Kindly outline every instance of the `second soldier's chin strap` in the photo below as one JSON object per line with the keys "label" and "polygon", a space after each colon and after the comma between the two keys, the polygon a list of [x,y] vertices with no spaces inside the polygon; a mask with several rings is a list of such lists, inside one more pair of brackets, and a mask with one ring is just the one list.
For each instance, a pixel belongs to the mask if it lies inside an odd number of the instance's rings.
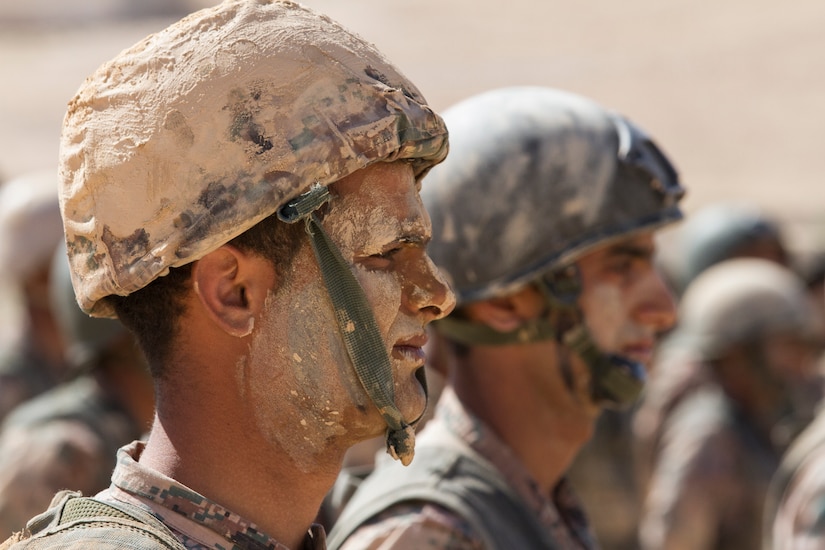
{"label": "second soldier's chin strap", "polygon": [[515,330],[507,333],[498,332],[487,325],[452,316],[435,321],[434,325],[441,334],[455,342],[467,345],[500,345],[521,344],[545,340],[555,340],[567,347],[579,356],[591,370],[591,390],[594,401],[613,408],[624,408],[635,402],[643,389],[646,377],[644,367],[640,364],[615,354],[606,354],[599,349],[588,330],[577,302],[581,289],[578,272],[574,265],[541,277],[535,283],[544,296],[547,303],[547,314],[527,322]]}
{"label": "second soldier's chin strap", "polygon": [[387,453],[407,466],[414,456],[415,433],[412,425],[405,421],[395,403],[392,366],[377,324],[364,292],[339,250],[324,230],[315,214],[316,210],[330,200],[328,188],[316,184],[308,191],[278,210],[278,218],[288,223],[294,223],[303,220],[334,309],[339,330],[356,373],[365,391],[377,408],[387,424]]}

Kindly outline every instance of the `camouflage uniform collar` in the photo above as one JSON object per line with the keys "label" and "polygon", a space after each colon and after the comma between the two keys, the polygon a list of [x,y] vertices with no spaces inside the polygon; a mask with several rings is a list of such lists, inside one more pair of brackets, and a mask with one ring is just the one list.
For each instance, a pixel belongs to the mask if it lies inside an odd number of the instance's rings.
{"label": "camouflage uniform collar", "polygon": [[[289,550],[286,546],[258,529],[254,523],[238,515],[163,474],[140,464],[138,460],[145,446],[144,442],[136,441],[119,449],[111,487],[101,495],[103,500],[112,499],[130,502],[149,510],[168,526],[188,549],[207,550]],[[314,523],[306,536],[302,550],[324,550],[326,546],[324,528]]]}
{"label": "camouflage uniform collar", "polygon": [[437,405],[434,417],[430,422],[434,425],[425,427],[420,436],[420,445],[426,445],[430,439],[427,435],[429,430],[434,436],[441,429],[445,429],[463,441],[495,467],[513,490],[525,503],[556,540],[563,544],[562,548],[579,548],[594,549],[599,548],[581,503],[566,476],[561,478],[549,495],[540,491],[538,484],[512,449],[494,433],[491,428],[465,408],[452,389],[448,385],[442,392]]}

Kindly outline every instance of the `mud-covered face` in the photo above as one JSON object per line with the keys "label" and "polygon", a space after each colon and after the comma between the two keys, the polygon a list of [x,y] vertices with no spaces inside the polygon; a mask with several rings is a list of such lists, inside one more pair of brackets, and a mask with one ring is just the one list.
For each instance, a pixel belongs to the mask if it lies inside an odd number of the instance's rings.
{"label": "mud-covered face", "polygon": [[[306,461],[338,440],[345,446],[382,433],[386,425],[362,388],[344,346],[316,260],[307,240],[295,259],[287,279],[271,295],[251,347],[247,373],[257,426],[287,449],[295,449],[295,462]],[[393,367],[396,404],[407,421],[415,420],[425,409],[426,395],[417,376],[424,367],[425,324],[448,313],[454,307],[454,297],[425,252],[431,233],[430,221],[420,199],[411,166],[400,163],[378,163],[349,176],[330,187],[333,198],[321,222],[353,270],[373,311]]]}
{"label": "mud-covered face", "polygon": [[649,367],[658,335],[672,326],[675,321],[675,304],[672,294],[653,264],[655,246],[652,232],[645,232],[621,240],[587,254],[577,261],[582,284],[582,290],[579,301],[587,325],[595,342],[603,352],[616,354]]}

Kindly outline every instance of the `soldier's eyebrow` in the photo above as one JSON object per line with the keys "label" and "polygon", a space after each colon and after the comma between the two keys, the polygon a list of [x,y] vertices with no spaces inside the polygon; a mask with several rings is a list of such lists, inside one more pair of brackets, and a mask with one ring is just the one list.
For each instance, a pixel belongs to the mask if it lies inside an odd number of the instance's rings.
{"label": "soldier's eyebrow", "polygon": [[425,248],[430,241],[430,237],[416,233],[403,233],[394,239],[379,245],[376,244],[376,248],[369,247],[361,253],[369,255],[378,254],[384,254],[391,250],[408,246]]}
{"label": "soldier's eyebrow", "polygon": [[402,236],[401,240],[406,243],[418,245],[422,246],[426,246],[431,241],[431,237],[428,235],[424,235],[417,233],[410,233]]}
{"label": "soldier's eyebrow", "polygon": [[618,243],[608,248],[607,252],[607,256],[612,257],[622,256],[626,257],[644,259],[649,259],[653,257],[655,253],[655,247],[651,245],[644,245],[632,243]]}
{"label": "soldier's eyebrow", "polygon": [[422,247],[426,247],[429,243],[431,239],[430,236],[409,232],[398,236],[398,237],[391,242],[386,244],[385,248],[398,245],[409,245]]}

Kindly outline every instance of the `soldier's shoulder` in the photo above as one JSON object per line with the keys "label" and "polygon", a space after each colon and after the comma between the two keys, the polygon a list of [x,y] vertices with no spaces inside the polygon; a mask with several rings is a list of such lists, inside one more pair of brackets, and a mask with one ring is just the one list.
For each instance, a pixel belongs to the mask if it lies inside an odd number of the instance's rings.
{"label": "soldier's shoulder", "polygon": [[135,506],[81,496],[77,492],[63,491],[56,496],[47,510],[29,521],[25,529],[9,538],[0,546],[0,550],[16,550],[77,549],[86,548],[105,549],[128,548],[180,550],[185,547],[160,520],[148,512]]}

